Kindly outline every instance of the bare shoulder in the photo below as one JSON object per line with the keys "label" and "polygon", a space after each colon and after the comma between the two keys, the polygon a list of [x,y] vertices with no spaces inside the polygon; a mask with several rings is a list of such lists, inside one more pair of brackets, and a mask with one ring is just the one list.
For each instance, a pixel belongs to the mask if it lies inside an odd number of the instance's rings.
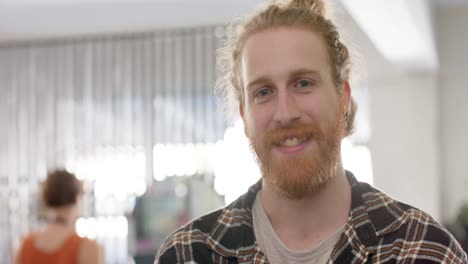
{"label": "bare shoulder", "polygon": [[34,231],[25,235],[21,238],[13,243],[12,254],[13,259],[12,259],[14,264],[18,264],[22,262],[21,261],[20,259],[26,243],[27,243],[27,240],[32,238],[36,233],[36,231]]}
{"label": "bare shoulder", "polygon": [[20,264],[20,258],[22,249],[24,245],[24,241],[25,240],[21,241],[19,245],[15,245],[12,251],[12,255],[13,259],[12,259],[14,264]]}
{"label": "bare shoulder", "polygon": [[85,238],[82,241],[79,252],[79,263],[82,264],[86,263],[87,264],[99,264],[104,263],[104,250],[100,244],[97,241]]}

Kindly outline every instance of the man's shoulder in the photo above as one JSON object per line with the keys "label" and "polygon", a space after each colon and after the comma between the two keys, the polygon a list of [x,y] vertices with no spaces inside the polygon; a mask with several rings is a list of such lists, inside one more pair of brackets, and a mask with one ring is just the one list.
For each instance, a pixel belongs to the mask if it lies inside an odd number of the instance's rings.
{"label": "man's shoulder", "polygon": [[232,203],[231,205],[195,219],[182,227],[169,236],[159,249],[156,258],[156,263],[186,263],[205,263],[215,255],[227,257],[235,256],[239,246],[247,246],[254,242],[251,215],[251,210],[247,208],[241,208]]}
{"label": "man's shoulder", "polygon": [[424,259],[431,260],[437,263],[468,263],[466,254],[457,241],[449,231],[439,223],[429,214],[419,209],[403,203],[397,202],[404,212],[401,219],[401,226],[394,230],[389,229],[382,234],[379,247],[383,250],[391,246],[392,250],[398,249],[400,256],[405,258]]}
{"label": "man's shoulder", "polygon": [[229,205],[223,208],[195,219],[179,229],[170,236],[167,239],[159,249],[157,254],[155,263],[211,263],[213,257],[226,258],[236,257],[238,253],[238,249],[249,250],[255,246],[255,239],[253,231],[252,216],[251,208],[257,193],[261,188],[261,179],[256,184],[252,185],[247,192]]}
{"label": "man's shoulder", "polygon": [[429,214],[422,210],[410,205],[394,199],[385,193],[369,185],[360,183],[358,187],[361,188],[361,194],[368,219],[374,229],[378,241],[374,249],[377,250],[379,256],[396,257],[403,259],[408,258],[435,260],[447,263],[467,263],[466,255],[452,234],[448,231]]}
{"label": "man's shoulder", "polygon": [[[374,187],[367,184],[360,183],[362,189],[361,193],[366,213],[376,232],[376,236],[380,237],[395,234],[404,235],[408,239],[418,240],[418,238],[424,237],[431,240],[439,240],[448,242],[447,237],[451,237],[451,234],[428,213],[420,209],[408,204],[395,199]],[[412,233],[411,231],[417,232]]]}
{"label": "man's shoulder", "polygon": [[223,208],[194,219],[177,230],[168,237],[158,250],[156,262],[160,259],[161,263],[171,263],[162,261],[165,259],[174,261],[177,257],[179,251],[188,246],[192,247],[196,244],[207,247],[209,241],[209,237],[218,221],[218,219],[227,208]]}

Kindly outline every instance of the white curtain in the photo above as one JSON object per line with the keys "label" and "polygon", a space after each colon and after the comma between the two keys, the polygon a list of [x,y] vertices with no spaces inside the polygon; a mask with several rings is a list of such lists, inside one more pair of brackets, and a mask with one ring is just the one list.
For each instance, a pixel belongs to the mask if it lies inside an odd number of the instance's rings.
{"label": "white curtain", "polygon": [[[0,47],[0,235],[0,259],[9,264],[13,242],[38,225],[39,183],[50,169],[67,166],[70,161],[96,154],[97,149],[126,147],[144,151],[146,182],[153,178],[153,145],[161,144],[213,143],[222,138],[227,124],[225,117],[212,94],[212,89],[215,76],[215,52],[220,43],[223,29],[219,27],[205,27],[194,29],[172,30],[127,35],[91,37],[76,39],[38,41],[26,43],[4,44]],[[88,206],[93,204],[93,196],[91,191],[87,198]],[[88,216],[96,215],[94,209],[90,206],[86,212]]]}

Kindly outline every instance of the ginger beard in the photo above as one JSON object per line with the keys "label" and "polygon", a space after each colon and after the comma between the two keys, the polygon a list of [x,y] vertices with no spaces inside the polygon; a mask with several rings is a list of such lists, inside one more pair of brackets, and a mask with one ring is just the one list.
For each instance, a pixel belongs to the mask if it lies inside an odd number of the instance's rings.
{"label": "ginger beard", "polygon": [[[290,199],[300,199],[315,193],[330,181],[336,173],[337,168],[341,158],[341,141],[345,134],[345,123],[343,111],[339,111],[342,113],[337,114],[335,119],[328,123],[327,131],[322,131],[317,123],[303,124],[295,124],[270,131],[260,137],[251,137],[250,144],[254,152],[261,170],[263,179],[266,183],[273,187],[276,192]],[[303,153],[289,157],[283,156],[273,155],[273,148],[277,145],[286,140],[290,134],[294,134],[298,138],[306,138],[313,141],[314,146],[309,150]]]}

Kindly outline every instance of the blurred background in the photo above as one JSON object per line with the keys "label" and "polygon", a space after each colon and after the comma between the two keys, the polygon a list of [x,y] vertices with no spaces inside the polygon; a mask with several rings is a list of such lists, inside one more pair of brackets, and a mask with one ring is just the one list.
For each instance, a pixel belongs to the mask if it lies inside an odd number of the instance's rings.
{"label": "blurred background", "polygon": [[[97,239],[105,248],[108,263],[152,263],[152,257],[166,236],[191,219],[221,207],[233,201],[259,179],[259,171],[251,156],[241,121],[224,113],[221,100],[213,96],[212,89],[216,74],[216,50],[222,43],[228,22],[239,15],[250,11],[264,1],[256,0],[0,0],[0,238],[0,262],[10,264],[12,252],[24,234],[42,225],[39,185],[50,169],[64,167],[85,182],[85,194],[81,217],[76,224],[79,235]],[[344,165],[361,180],[369,183],[398,199],[427,211],[448,228],[462,242],[467,241],[468,219],[468,103],[468,0],[392,0],[331,0],[332,15],[339,25],[342,36],[352,50],[357,78],[352,80],[352,92],[359,105],[356,133],[343,143]]]}

